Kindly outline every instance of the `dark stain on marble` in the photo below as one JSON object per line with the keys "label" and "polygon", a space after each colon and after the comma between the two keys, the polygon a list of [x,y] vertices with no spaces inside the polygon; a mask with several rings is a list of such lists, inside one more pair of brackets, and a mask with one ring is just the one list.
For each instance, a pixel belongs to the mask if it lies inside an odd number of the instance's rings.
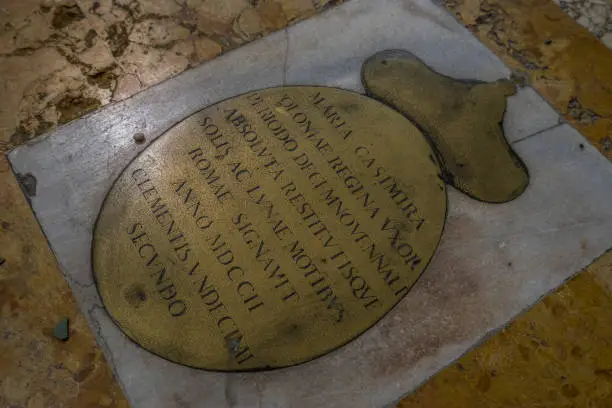
{"label": "dark stain on marble", "polygon": [[52,21],[52,26],[56,29],[62,29],[77,21],[85,19],[85,16],[79,7],[75,2],[70,4],[65,4],[57,6],[55,9]]}
{"label": "dark stain on marble", "polygon": [[114,57],[122,56],[129,44],[129,36],[125,22],[115,22],[106,29],[107,41]]}
{"label": "dark stain on marble", "polygon": [[99,71],[95,73],[91,74],[87,76],[87,80],[89,84],[96,86],[102,89],[111,89],[115,86],[117,78],[117,66],[114,62],[111,66],[103,68]]}
{"label": "dark stain on marble", "polygon": [[60,115],[58,123],[66,123],[79,117],[86,113],[94,110],[100,107],[102,104],[98,99],[80,96],[67,95],[60,99],[55,106]]}

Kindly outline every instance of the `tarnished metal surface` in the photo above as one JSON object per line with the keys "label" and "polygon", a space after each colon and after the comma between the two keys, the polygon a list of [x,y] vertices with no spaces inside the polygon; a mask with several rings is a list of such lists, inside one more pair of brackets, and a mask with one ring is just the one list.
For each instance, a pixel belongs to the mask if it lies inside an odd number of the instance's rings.
{"label": "tarnished metal surface", "polygon": [[128,166],[112,188],[101,211],[94,234],[93,264],[97,285],[107,310],[128,336],[147,349],[181,364],[216,370],[250,370],[282,367],[302,363],[343,345],[370,327],[403,298],[429,263],[439,242],[446,214],[446,196],[440,168],[425,137],[403,116],[374,100],[355,93],[327,87],[281,87],[241,95],[204,109],[172,128]]}
{"label": "tarnished metal surface", "polygon": [[433,143],[440,158],[447,182],[475,199],[492,203],[502,203],[514,199],[524,192],[529,182],[528,170],[510,146],[504,135],[502,124],[506,108],[506,98],[516,93],[516,85],[507,79],[489,83],[477,81],[456,80],[433,71],[415,55],[403,50],[387,50],[370,57],[365,63],[362,70],[363,81],[369,95],[395,108],[419,125]]}

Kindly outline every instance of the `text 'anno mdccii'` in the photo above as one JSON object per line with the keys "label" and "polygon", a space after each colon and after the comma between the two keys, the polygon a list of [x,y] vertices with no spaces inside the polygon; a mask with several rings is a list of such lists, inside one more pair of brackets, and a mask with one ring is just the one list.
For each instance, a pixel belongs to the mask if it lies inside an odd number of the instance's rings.
{"label": "text 'anno mdccii'", "polygon": [[431,258],[439,240],[446,210],[445,189],[439,178],[439,168],[425,139],[404,117],[370,99],[339,89],[318,87],[282,87],[248,93],[208,107],[175,126],[145,150],[126,169],[112,188],[101,212],[94,238],[94,270],[104,304],[126,333],[144,347],[171,360],[194,366],[217,370],[246,370],[285,366],[303,362],[341,346],[371,326],[405,296]]}

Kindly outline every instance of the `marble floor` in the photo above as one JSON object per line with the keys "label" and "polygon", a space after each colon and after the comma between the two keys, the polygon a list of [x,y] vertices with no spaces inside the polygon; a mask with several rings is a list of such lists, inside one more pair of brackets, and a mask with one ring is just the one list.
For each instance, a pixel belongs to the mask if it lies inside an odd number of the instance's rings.
{"label": "marble floor", "polygon": [[124,1],[100,0],[59,1],[29,0],[20,1],[2,0],[0,19],[0,77],[3,81],[2,92],[3,105],[0,114],[0,149],[5,151],[51,129],[107,104],[125,99],[138,92],[242,45],[324,10],[338,1],[322,0],[250,1],[244,0],[180,1]]}
{"label": "marble floor", "polygon": [[[0,5],[0,70],[2,103],[0,107],[0,150],[7,151],[97,109],[122,100],[226,52],[330,8],[339,2],[302,0],[146,2],[142,1],[2,1]],[[609,252],[491,338],[439,373],[400,403],[402,407],[425,406],[604,406],[612,401],[611,363],[605,349],[609,340],[612,258]],[[0,302],[3,337],[0,341],[0,406],[44,407],[49,406],[128,406],[62,275],[6,159],[0,161]],[[532,87],[603,155],[612,159],[612,52],[608,49],[612,14],[609,0],[577,1],[479,1],[445,0],[445,8],[508,66],[515,81]],[[71,319],[71,338],[66,344],[53,339],[52,328],[64,315]],[[29,194],[37,192],[30,179],[21,178],[21,187]],[[178,394],[175,407],[188,406]],[[574,331],[568,338],[562,331],[569,326]]]}

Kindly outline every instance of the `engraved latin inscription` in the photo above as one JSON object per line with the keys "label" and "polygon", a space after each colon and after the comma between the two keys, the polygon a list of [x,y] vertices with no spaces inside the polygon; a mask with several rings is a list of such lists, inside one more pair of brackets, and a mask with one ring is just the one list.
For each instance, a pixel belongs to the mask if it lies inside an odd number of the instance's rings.
{"label": "engraved latin inscription", "polygon": [[[243,370],[285,366],[306,361],[341,346],[371,326],[406,295],[430,259],[441,234],[446,203],[438,166],[423,135],[400,115],[365,97],[331,88],[309,87],[289,87],[252,92],[211,106],[185,120],[155,142],[128,166],[109,194],[96,229],[94,268],[103,300],[115,320],[144,347],[179,363],[220,370]],[[119,295],[135,285],[146,288],[147,296],[137,309]]]}

